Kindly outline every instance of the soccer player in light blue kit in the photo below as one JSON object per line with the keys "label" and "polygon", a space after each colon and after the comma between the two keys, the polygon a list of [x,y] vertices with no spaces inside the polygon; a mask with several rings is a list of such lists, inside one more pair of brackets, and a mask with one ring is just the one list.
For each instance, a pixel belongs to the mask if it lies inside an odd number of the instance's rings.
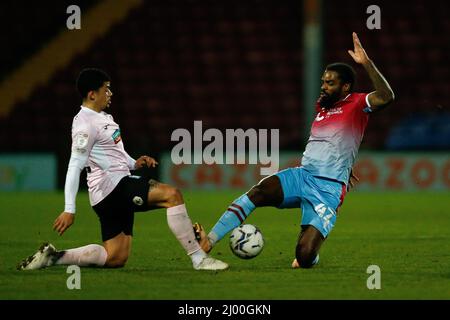
{"label": "soccer player in light blue kit", "polygon": [[312,125],[311,132],[300,167],[287,169],[265,178],[232,203],[221,217],[207,236],[200,223],[193,225],[201,246],[207,252],[230,231],[241,224],[258,207],[271,206],[281,208],[302,208],[301,230],[295,252],[296,259],[292,262],[292,267],[310,268],[318,262],[320,248],[335,224],[338,209],[342,203],[346,192],[353,176],[351,171],[367,124],[370,113],[380,111],[394,100],[394,94],[390,86],[369,58],[355,33],[353,33],[354,50],[348,52],[357,64],[361,64],[367,72],[375,89],[369,94],[352,92],[356,74],[351,66],[341,63],[335,63],[328,66],[323,73],[321,91],[316,107],[317,115]]}

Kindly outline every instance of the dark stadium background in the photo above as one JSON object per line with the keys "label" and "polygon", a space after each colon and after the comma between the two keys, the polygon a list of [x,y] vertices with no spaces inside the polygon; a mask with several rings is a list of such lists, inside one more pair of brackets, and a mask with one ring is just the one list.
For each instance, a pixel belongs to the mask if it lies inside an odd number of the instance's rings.
{"label": "dark stadium background", "polygon": [[[113,104],[110,111],[121,126],[126,149],[134,156],[145,153],[157,156],[174,145],[169,136],[175,128],[192,128],[193,120],[202,120],[204,128],[280,128],[280,149],[302,152],[306,140],[305,133],[312,119],[304,114],[304,81],[313,82],[319,92],[319,78],[304,78],[304,50],[302,37],[305,8],[302,1],[193,1],[156,0],[143,1],[90,45],[52,73],[46,82],[35,85],[28,95],[15,101],[9,113],[0,117],[0,152],[49,152],[58,155],[58,186],[62,188],[70,149],[70,124],[81,103],[73,84],[80,69],[87,66],[95,66],[105,69],[112,76]],[[361,149],[366,150],[450,150],[449,79],[450,21],[447,17],[450,7],[447,1],[345,1],[322,1],[322,67],[330,62],[341,61],[352,64],[358,72],[357,90],[371,91],[370,83],[363,69],[352,61],[346,49],[352,49],[351,32],[356,31],[369,55],[389,81],[396,94],[396,101],[388,110],[372,116]],[[84,15],[100,1],[53,1],[35,2],[3,1],[0,13],[0,33],[3,44],[1,52],[0,77],[4,84],[16,70],[61,32],[66,32],[67,5],[79,4],[82,14],[82,30]],[[366,9],[372,3],[381,7],[382,30],[369,30],[366,26]],[[13,90],[22,91],[20,82]]]}

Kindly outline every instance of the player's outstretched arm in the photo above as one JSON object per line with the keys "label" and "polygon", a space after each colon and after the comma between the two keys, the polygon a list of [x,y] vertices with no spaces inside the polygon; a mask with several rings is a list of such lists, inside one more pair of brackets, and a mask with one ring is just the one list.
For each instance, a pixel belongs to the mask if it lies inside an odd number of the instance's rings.
{"label": "player's outstretched arm", "polygon": [[368,74],[376,90],[367,97],[371,106],[372,111],[378,111],[382,109],[392,102],[395,97],[392,89],[387,81],[376,67],[374,63],[369,58],[367,54],[362,46],[357,34],[353,31],[353,38],[354,50],[347,50],[356,63],[360,64],[364,67]]}
{"label": "player's outstretched arm", "polygon": [[74,223],[74,214],[66,212],[62,212],[55,220],[53,225],[53,229],[61,235]]}

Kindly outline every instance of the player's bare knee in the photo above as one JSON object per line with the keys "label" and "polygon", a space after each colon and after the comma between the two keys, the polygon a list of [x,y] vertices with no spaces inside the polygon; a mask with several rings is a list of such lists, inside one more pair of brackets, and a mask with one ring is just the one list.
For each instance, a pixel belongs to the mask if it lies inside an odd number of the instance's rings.
{"label": "player's bare knee", "polygon": [[167,197],[166,203],[168,208],[179,205],[183,204],[184,202],[181,191],[178,189],[174,187],[169,187],[167,190],[166,199]]}
{"label": "player's bare knee", "polygon": [[257,208],[260,204],[262,204],[265,198],[264,190],[262,189],[260,185],[256,185],[251,188],[251,189],[247,194],[248,197]]}
{"label": "player's bare knee", "polygon": [[128,259],[128,252],[125,250],[121,250],[113,249],[108,252],[107,259],[105,265],[105,267],[112,268],[119,268],[124,267]]}
{"label": "player's bare knee", "polygon": [[257,185],[253,186],[251,190],[246,194],[249,198],[256,207],[271,206],[276,206],[280,205],[283,199],[283,196],[280,184],[278,178],[275,176],[270,176],[270,177],[262,179]]}
{"label": "player's bare knee", "polygon": [[120,268],[124,267],[128,259],[128,256],[122,255],[115,255],[117,256],[108,257],[107,262],[106,260],[105,266],[111,268]]}

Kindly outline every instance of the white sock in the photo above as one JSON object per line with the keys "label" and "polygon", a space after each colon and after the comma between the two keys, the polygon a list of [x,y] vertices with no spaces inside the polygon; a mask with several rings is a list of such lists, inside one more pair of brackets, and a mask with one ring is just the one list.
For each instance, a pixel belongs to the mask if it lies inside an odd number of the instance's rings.
{"label": "white sock", "polygon": [[167,209],[167,219],[169,227],[177,239],[186,251],[191,258],[195,265],[195,261],[203,259],[202,252],[206,257],[206,255],[201,248],[195,237],[191,220],[188,215],[186,210],[185,203],[177,206],[171,207]]}
{"label": "white sock", "polygon": [[90,244],[85,246],[77,248],[72,249],[64,250],[64,254],[57,260],[55,264],[62,265],[67,265],[90,266],[104,266],[107,258],[107,253],[104,247],[100,245],[94,244]]}

